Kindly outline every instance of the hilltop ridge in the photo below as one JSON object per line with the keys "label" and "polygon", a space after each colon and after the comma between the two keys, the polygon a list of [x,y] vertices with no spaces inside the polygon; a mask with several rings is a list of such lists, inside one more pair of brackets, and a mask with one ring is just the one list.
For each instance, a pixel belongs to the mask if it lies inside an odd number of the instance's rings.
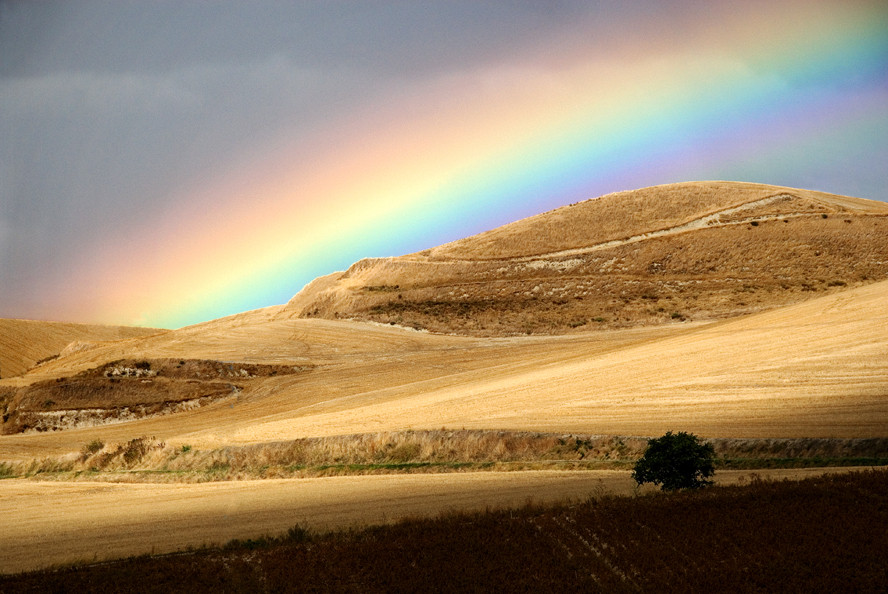
{"label": "hilltop ridge", "polygon": [[605,195],[540,214],[467,238],[408,255],[359,260],[346,271],[321,277],[297,294],[278,315],[283,318],[310,317],[372,321],[448,333],[487,336],[566,333],[597,328],[615,328],[725,318],[798,302],[811,296],[888,278],[888,205],[879,202],[800,189],[740,182],[685,182]]}

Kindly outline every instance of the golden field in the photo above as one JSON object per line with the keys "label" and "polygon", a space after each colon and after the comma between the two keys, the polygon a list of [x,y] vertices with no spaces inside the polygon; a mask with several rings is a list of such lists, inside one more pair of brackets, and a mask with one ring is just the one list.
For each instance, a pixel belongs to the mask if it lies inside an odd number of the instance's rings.
{"label": "golden field", "polygon": [[193,327],[121,345],[105,345],[42,365],[33,379],[59,377],[127,356],[147,359],[190,355],[204,359],[315,366],[307,372],[256,381],[233,398],[174,415],[54,432],[7,435],[0,438],[0,460],[77,451],[90,439],[118,442],[144,435],[201,448],[322,436],[411,429],[463,428],[508,429],[623,435],[655,435],[676,426],[709,437],[883,437],[888,429],[888,308],[888,283],[881,282],[758,314],[712,323],[690,323],[563,336],[490,339],[441,336],[388,327],[324,320],[267,320],[266,315],[211,323],[204,331]]}
{"label": "golden field", "polygon": [[[887,438],[888,432],[888,208],[885,204],[794,189],[702,181],[610,195],[527,219],[475,237],[400,258],[360,261],[348,271],[320,278],[287,303],[172,331],[135,329],[65,335],[51,324],[0,320],[1,361],[17,361],[23,372],[0,379],[0,469],[17,478],[0,481],[0,496],[17,510],[0,539],[0,572],[78,559],[164,550],[281,530],[304,520],[314,526],[339,526],[454,508],[514,504],[531,495],[551,500],[590,492],[600,477],[606,489],[622,493],[631,482],[627,471],[575,470],[331,477],[248,480],[266,474],[226,472],[210,482],[185,485],[138,478],[198,463],[212,469],[217,452],[226,452],[225,467],[247,447],[272,453],[304,439],[328,439],[335,443],[317,464],[348,463],[353,442],[373,450],[405,446],[392,437],[441,430],[469,437],[497,431],[549,436],[655,436],[669,430],[689,431],[710,439],[821,438]],[[414,453],[379,454],[386,464],[437,459],[420,444]],[[126,445],[143,436],[147,445],[130,459]],[[722,471],[725,482],[741,475]]]}
{"label": "golden field", "polygon": [[[634,481],[623,471],[585,471],[581,472],[531,471],[524,472],[370,476],[287,480],[230,481],[201,484],[48,483],[15,479],[3,481],[3,501],[16,510],[16,519],[6,525],[0,539],[0,573],[16,572],[81,561],[90,562],[127,556],[160,553],[210,544],[223,544],[235,538],[256,538],[282,532],[296,524],[318,531],[394,522],[405,518],[436,515],[452,510],[476,511],[521,506],[529,501],[548,503],[605,494],[624,495],[634,494]],[[794,469],[757,471],[756,477],[797,479],[853,469]],[[752,473],[745,471],[726,471],[718,474],[719,484],[729,485],[747,482]]]}
{"label": "golden field", "polygon": [[114,341],[150,335],[161,331],[156,329],[119,326],[110,326],[8,319],[0,319],[0,378],[14,377],[23,374],[43,359],[55,357],[66,347],[78,341]]}

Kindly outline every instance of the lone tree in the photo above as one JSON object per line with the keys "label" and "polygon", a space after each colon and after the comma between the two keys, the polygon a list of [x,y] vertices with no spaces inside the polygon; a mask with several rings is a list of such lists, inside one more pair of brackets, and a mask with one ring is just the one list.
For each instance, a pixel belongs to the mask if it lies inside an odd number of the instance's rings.
{"label": "lone tree", "polygon": [[643,456],[636,463],[632,475],[638,485],[649,482],[660,485],[662,490],[695,489],[710,485],[714,482],[708,478],[714,474],[714,449],[712,445],[703,443],[695,435],[685,432],[674,433],[670,431],[661,437],[648,440],[648,445]]}

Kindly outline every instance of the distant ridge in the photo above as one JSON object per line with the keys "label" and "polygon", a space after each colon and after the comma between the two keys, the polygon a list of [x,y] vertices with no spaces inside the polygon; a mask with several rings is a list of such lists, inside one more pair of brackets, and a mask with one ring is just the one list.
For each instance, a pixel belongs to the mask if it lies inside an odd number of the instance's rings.
{"label": "distant ridge", "polygon": [[888,204],[807,190],[750,183],[713,181],[678,183],[610,194],[543,213],[464,239],[405,256],[360,260],[346,271],[319,278],[294,297],[279,315],[284,318],[301,317],[346,318],[408,326],[435,332],[488,336],[547,334],[729,317],[797,302],[811,296],[888,278]]}
{"label": "distant ridge", "polygon": [[38,361],[59,355],[64,348],[75,341],[87,342],[120,340],[151,335],[164,331],[159,329],[119,326],[111,326],[13,319],[0,319],[0,379],[20,375],[35,365]]}

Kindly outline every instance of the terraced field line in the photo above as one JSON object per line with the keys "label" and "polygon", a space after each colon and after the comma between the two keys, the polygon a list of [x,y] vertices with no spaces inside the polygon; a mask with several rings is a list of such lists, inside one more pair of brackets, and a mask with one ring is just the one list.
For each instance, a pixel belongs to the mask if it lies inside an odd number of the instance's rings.
{"label": "terraced field line", "polygon": [[[718,223],[720,217],[733,214],[742,210],[762,206],[787,197],[783,194],[780,194],[752,201],[706,215],[679,225],[663,229],[643,233],[626,238],[604,242],[585,247],[548,253],[537,256],[529,256],[515,259],[512,261],[528,261],[543,258],[558,258],[568,256],[584,254],[625,245],[651,239],[709,227]],[[779,215],[782,217],[790,215]]]}
{"label": "terraced field line", "polygon": [[[521,257],[484,259],[485,262],[528,262],[543,259],[549,259],[580,255],[617,247],[646,240],[710,227],[714,225],[724,226],[729,225],[744,224],[753,220],[765,220],[791,218],[811,213],[784,213],[776,215],[764,215],[723,223],[718,222],[720,218],[740,211],[765,205],[789,197],[785,194],[778,194],[717,211],[678,225],[662,229],[646,232],[621,239],[611,240],[580,248],[576,248]],[[447,262],[474,262],[479,261],[472,259],[446,258]],[[427,258],[414,258],[423,261]]]}

